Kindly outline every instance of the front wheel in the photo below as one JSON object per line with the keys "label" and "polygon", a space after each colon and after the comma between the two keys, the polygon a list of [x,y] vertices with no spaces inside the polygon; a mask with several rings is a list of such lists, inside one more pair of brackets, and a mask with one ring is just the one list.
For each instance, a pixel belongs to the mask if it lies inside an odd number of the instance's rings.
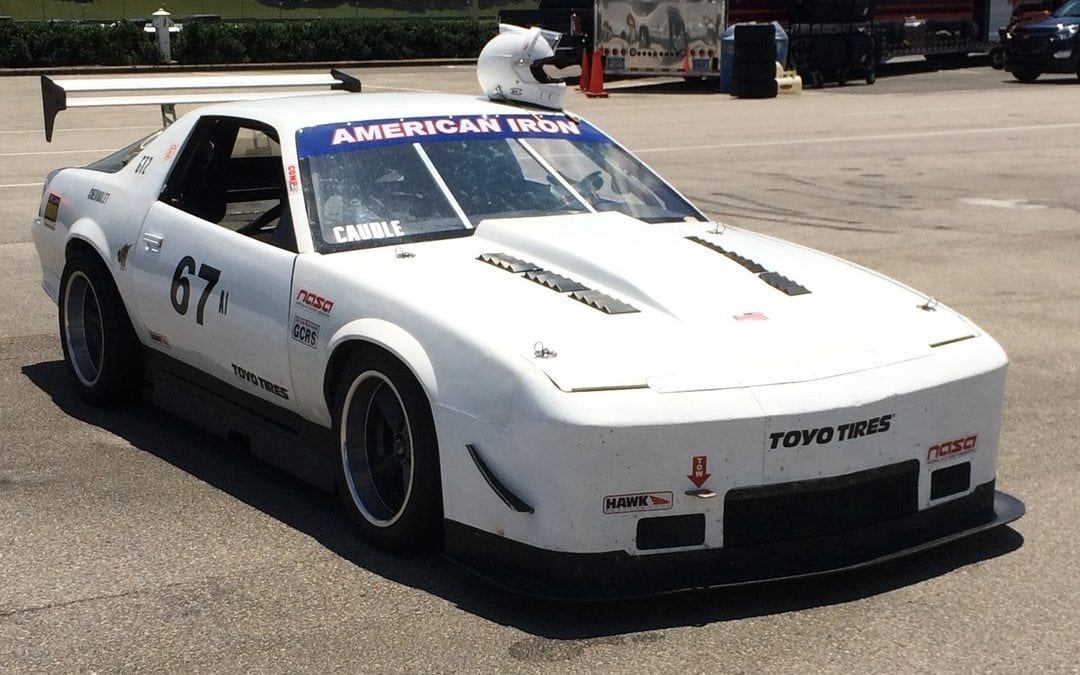
{"label": "front wheel", "polygon": [[999,46],[992,48],[989,52],[989,62],[991,67],[996,70],[1003,70],[1005,63],[1005,56],[1004,49]]}
{"label": "front wheel", "polygon": [[59,329],[65,365],[81,396],[89,402],[96,404],[111,404],[131,399],[137,395],[142,378],[142,358],[141,349],[120,295],[105,264],[95,253],[81,249],[72,252],[62,273],[59,298]]}
{"label": "front wheel", "polygon": [[382,549],[415,553],[433,552],[441,546],[442,501],[441,482],[436,435],[430,406],[422,388],[410,371],[388,353],[371,349],[349,362],[338,384],[334,410],[339,492],[347,510],[368,542]]}
{"label": "front wheel", "polygon": [[1041,74],[1039,71],[1027,69],[1013,69],[1013,75],[1015,79],[1023,83],[1032,83],[1036,81]]}

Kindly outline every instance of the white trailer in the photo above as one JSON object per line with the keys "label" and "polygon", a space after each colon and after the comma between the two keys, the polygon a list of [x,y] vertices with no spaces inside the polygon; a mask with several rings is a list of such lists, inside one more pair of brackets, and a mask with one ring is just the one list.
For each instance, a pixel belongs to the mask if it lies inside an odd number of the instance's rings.
{"label": "white trailer", "polygon": [[596,44],[605,57],[605,73],[616,75],[669,75],[687,77],[717,76],[719,68],[720,44],[726,5],[725,0],[685,0],[663,1],[625,0],[596,0],[594,13]]}

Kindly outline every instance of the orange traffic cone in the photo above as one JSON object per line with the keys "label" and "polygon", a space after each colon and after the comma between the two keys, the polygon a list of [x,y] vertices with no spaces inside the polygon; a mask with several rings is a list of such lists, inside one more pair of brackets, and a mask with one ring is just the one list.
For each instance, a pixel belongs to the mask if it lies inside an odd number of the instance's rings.
{"label": "orange traffic cone", "polygon": [[691,70],[691,64],[690,53],[688,49],[684,54],[684,58],[680,69],[682,72],[687,73]]}
{"label": "orange traffic cone", "polygon": [[604,69],[601,49],[597,48],[594,53],[590,71],[589,85],[585,92],[587,97],[591,98],[602,97],[607,97],[608,93],[604,90],[603,79],[603,71]]}
{"label": "orange traffic cone", "polygon": [[579,81],[578,89],[582,91],[587,91],[590,83],[590,58],[587,50],[583,49],[581,69],[581,74]]}

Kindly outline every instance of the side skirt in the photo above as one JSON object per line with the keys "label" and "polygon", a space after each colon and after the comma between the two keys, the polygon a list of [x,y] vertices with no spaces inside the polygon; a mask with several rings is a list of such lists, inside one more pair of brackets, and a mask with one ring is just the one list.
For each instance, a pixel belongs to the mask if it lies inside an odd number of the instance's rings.
{"label": "side skirt", "polygon": [[238,389],[195,368],[153,349],[146,349],[147,376],[152,386],[151,403],[224,439],[245,443],[254,455],[324,490],[331,491],[335,488],[334,442],[332,430],[316,424],[294,413]]}

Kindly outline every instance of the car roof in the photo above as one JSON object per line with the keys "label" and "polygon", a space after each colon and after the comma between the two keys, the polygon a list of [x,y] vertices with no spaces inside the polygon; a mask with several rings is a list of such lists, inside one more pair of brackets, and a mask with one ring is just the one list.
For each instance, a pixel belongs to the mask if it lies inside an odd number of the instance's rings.
{"label": "car roof", "polygon": [[199,115],[226,115],[261,121],[272,126],[282,133],[289,133],[297,129],[326,124],[376,120],[455,115],[532,114],[536,113],[561,114],[555,111],[541,110],[488,100],[483,97],[463,95],[419,93],[333,93],[329,94],[238,101],[210,106],[199,109]]}

